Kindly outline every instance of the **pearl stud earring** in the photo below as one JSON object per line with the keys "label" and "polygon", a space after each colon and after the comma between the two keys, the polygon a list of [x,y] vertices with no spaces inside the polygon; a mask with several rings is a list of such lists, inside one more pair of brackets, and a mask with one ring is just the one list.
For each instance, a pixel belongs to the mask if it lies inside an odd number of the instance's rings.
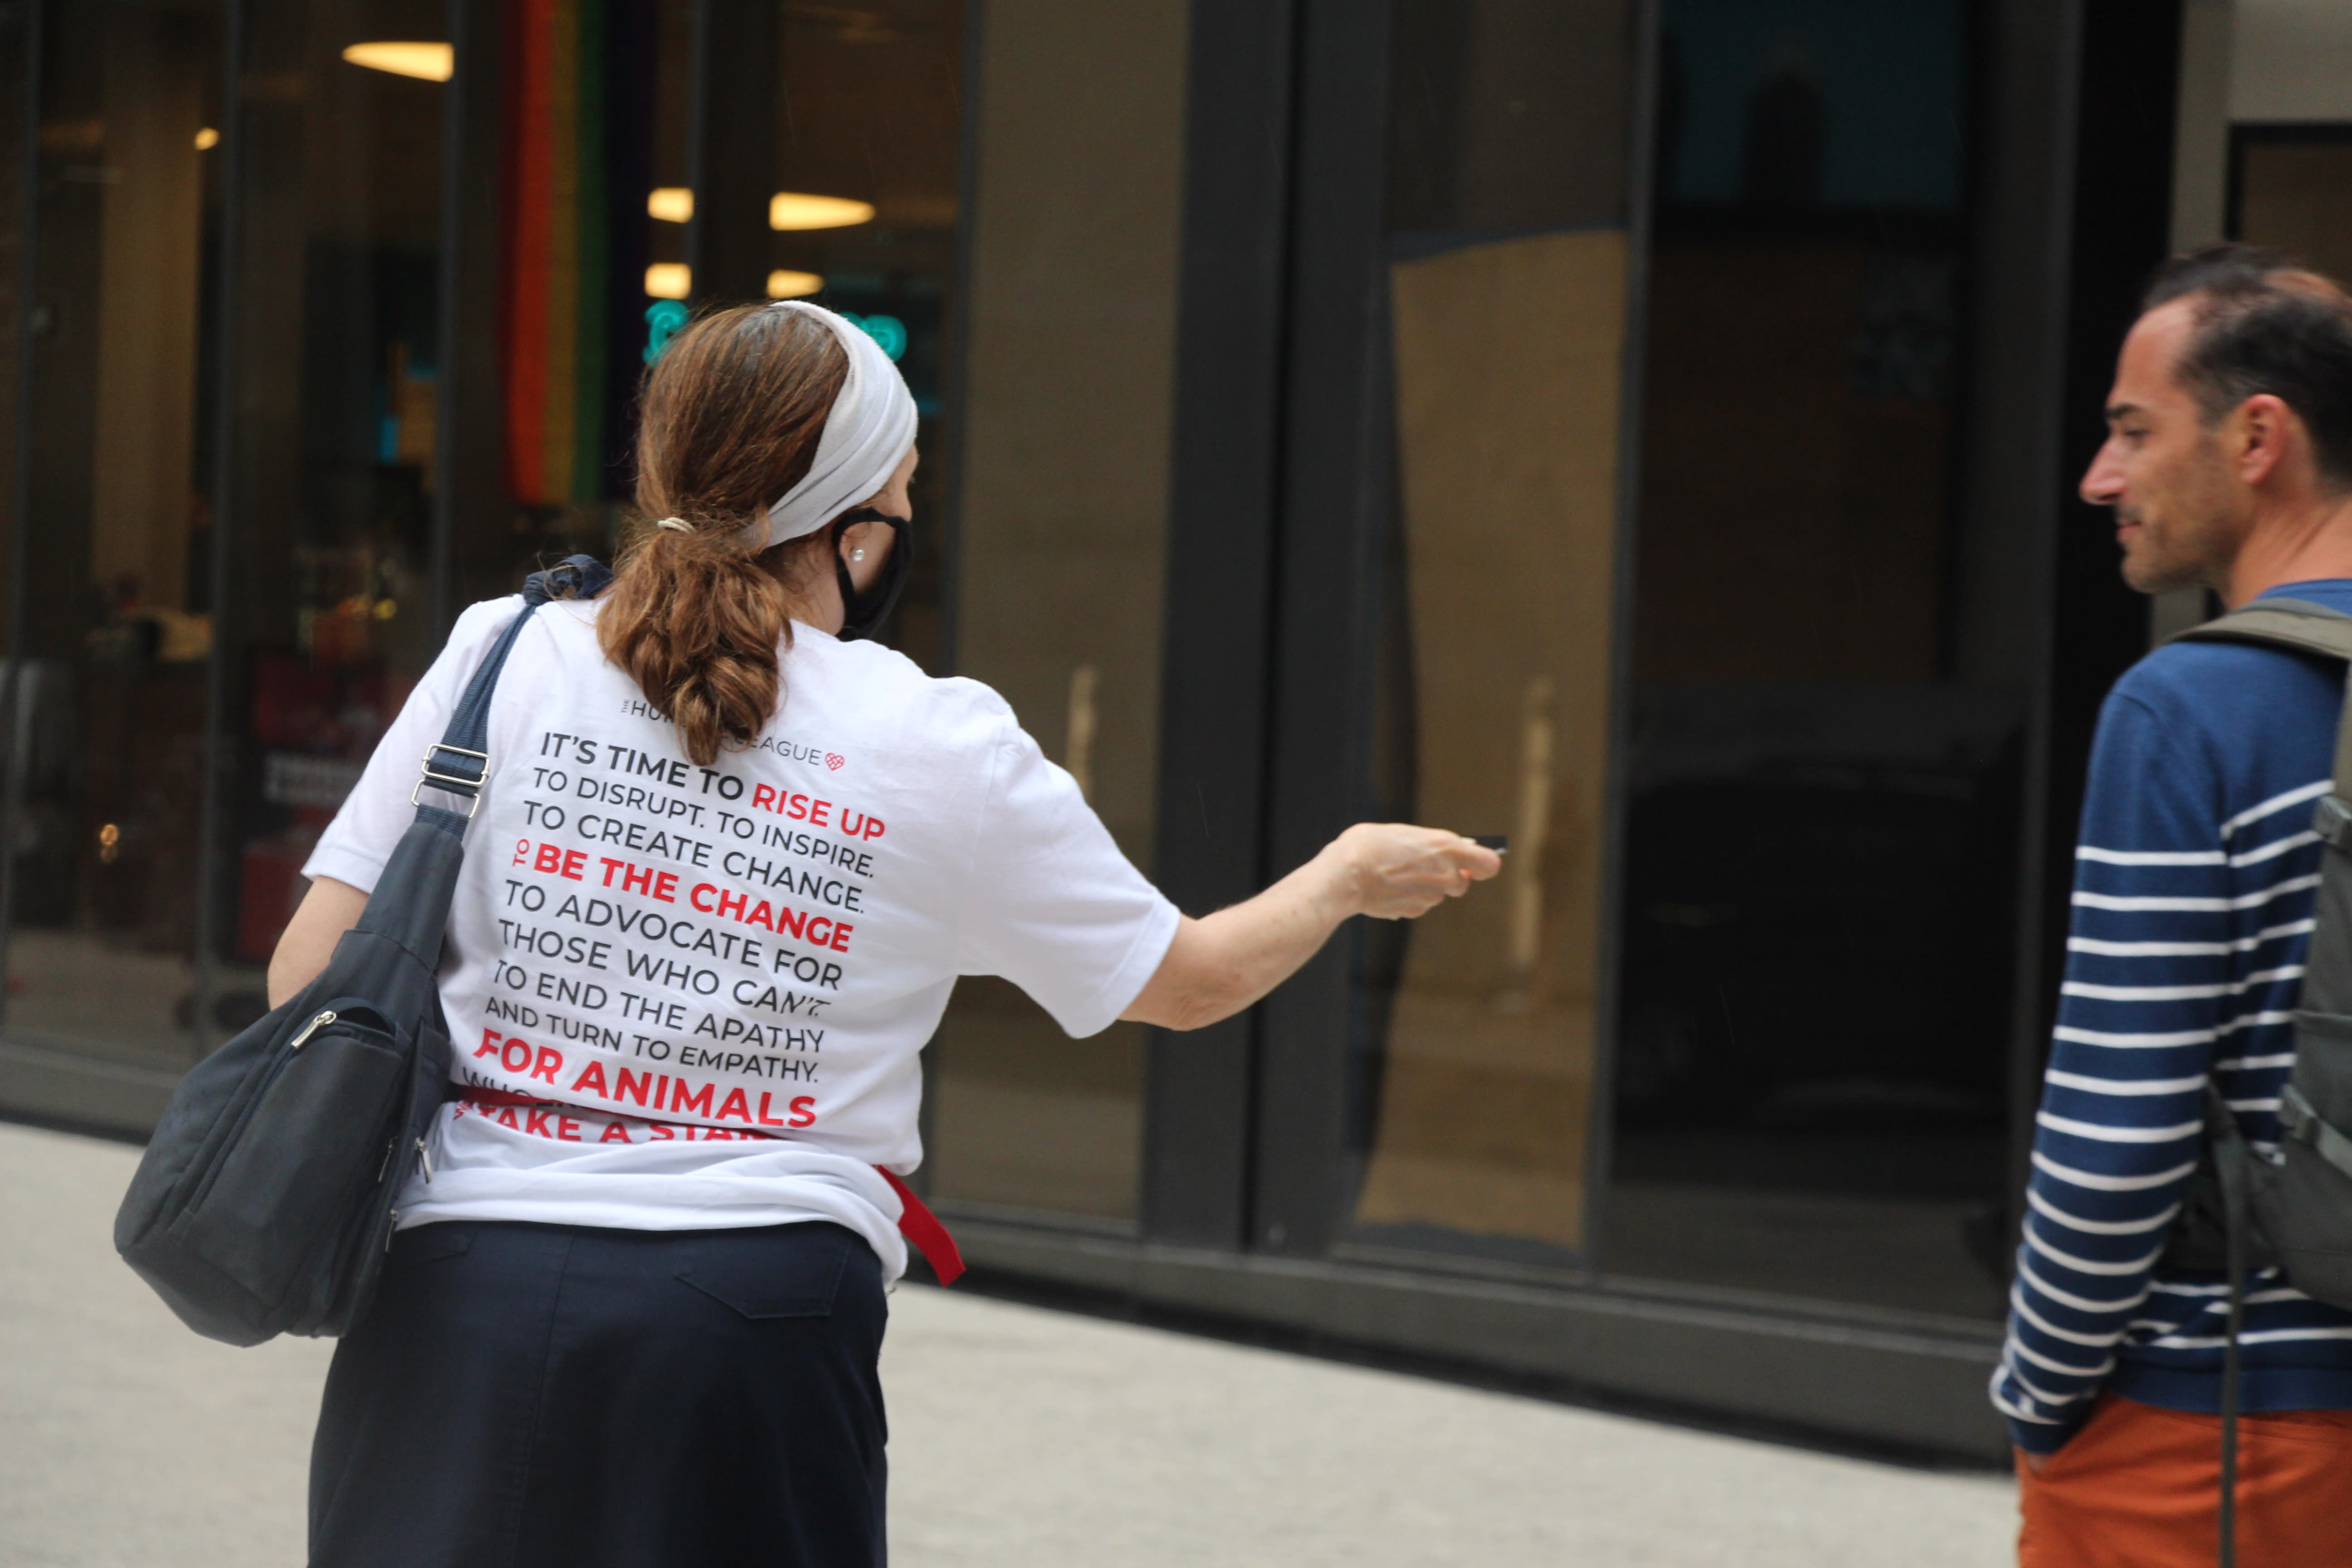
{"label": "pearl stud earring", "polygon": [[866,555],[866,552],[861,548],[853,551],[851,558],[854,563],[862,563]]}

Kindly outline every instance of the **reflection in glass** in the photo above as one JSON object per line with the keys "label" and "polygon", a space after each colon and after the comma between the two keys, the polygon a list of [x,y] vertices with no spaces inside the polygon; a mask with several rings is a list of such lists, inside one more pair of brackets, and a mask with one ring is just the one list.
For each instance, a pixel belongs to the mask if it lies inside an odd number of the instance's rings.
{"label": "reflection in glass", "polygon": [[1621,364],[1627,279],[1622,111],[1631,57],[1623,11],[1489,0],[1483,4],[1402,5],[1389,190],[1391,331],[1398,488],[1386,723],[1391,812],[1466,832],[1509,836],[1505,874],[1489,890],[1374,937],[1369,1037],[1356,1065],[1360,1186],[1354,1212],[1353,1244],[1562,1264],[1582,1249],[1601,921],[1602,833],[1610,720]]}
{"label": "reflection in glass", "polygon": [[1657,212],[1647,321],[1612,1184],[1603,1264],[1615,1272],[1937,1312],[1997,1316],[2003,1289],[2004,1098],[2025,675],[2011,585],[2029,571],[1962,518],[1952,499],[1968,246],[1969,15],[1961,0],[1671,1],[1665,8]]}
{"label": "reflection in glass", "polygon": [[773,184],[768,203],[770,298],[805,297],[857,319],[897,362],[918,402],[922,464],[910,497],[919,520],[914,575],[883,637],[929,669],[941,668],[940,568],[951,441],[944,404],[947,318],[955,263],[963,36],[962,0],[873,0],[856,8],[783,4]]}
{"label": "reflection in glass", "polygon": [[1412,626],[1413,803],[1423,819],[1510,837],[1506,872],[1494,895],[1438,910],[1412,928],[1392,999],[1370,1152],[1357,1217],[1366,1239],[1448,1244],[1428,1229],[1576,1248],[1582,1239],[1584,1145],[1592,1063],[1612,576],[1618,363],[1624,291],[1624,237],[1606,231],[1495,242],[1396,266],[1391,281],[1407,600]]}
{"label": "reflection in glass", "polygon": [[[495,205],[474,220],[495,232],[464,244],[458,270],[459,373],[474,395],[462,407],[496,398],[457,431],[451,468],[461,477],[452,521],[453,607],[512,593],[528,572],[575,552],[608,556],[631,484],[635,398],[650,341],[684,323],[683,306],[657,330],[655,307],[686,295],[685,268],[656,248],[667,224],[656,193],[683,190],[689,0],[532,0],[509,11],[495,118],[478,131],[499,153]],[[477,330],[491,343],[466,341]]]}
{"label": "reflection in glass", "polygon": [[190,1053],[206,669],[214,641],[206,578],[211,512],[197,400],[204,237],[218,203],[217,152],[202,134],[218,124],[219,7],[194,4],[50,7],[41,79],[37,205],[42,240],[30,313],[33,384],[20,451],[29,500],[12,567],[25,575],[9,712],[10,878],[13,899],[5,1018],[12,1036],[25,1042],[175,1068]]}
{"label": "reflection in glass", "polygon": [[[573,550],[609,550],[626,502],[636,380],[687,310],[646,285],[649,270],[685,265],[692,0],[537,0],[509,11],[498,57],[457,61],[441,0],[242,0],[240,99],[221,103],[223,0],[50,6],[39,100],[38,258],[25,457],[30,501],[10,563],[26,606],[6,670],[11,1037],[173,1068],[262,1011],[264,964],[303,886],[298,870],[439,641],[446,611],[513,590],[525,572]],[[961,15],[954,0],[896,0],[855,11],[780,3],[779,191],[761,196],[776,276],[816,278],[901,359],[926,413],[920,510],[940,522],[942,310],[953,257]],[[938,662],[938,551],[933,548],[893,632],[918,658]],[[468,139],[467,178],[445,183],[441,138],[454,121]]]}
{"label": "reflection in glass", "polygon": [[238,416],[229,430],[215,610],[223,705],[216,718],[222,819],[209,826],[221,852],[211,899],[210,1016],[198,1024],[214,1039],[264,1011],[263,971],[280,930],[305,889],[299,869],[438,642],[431,614],[431,521],[440,353],[441,138],[446,87],[431,73],[389,70],[345,58],[353,43],[436,38],[444,24],[437,8],[402,3],[310,5],[281,0],[248,8],[247,89],[223,148],[242,161],[224,374]]}
{"label": "reflection in glass", "polygon": [[[961,475],[958,478],[957,671],[994,686],[1053,758],[1077,778],[1127,855],[1149,871],[1156,793],[1161,605],[1183,100],[1184,11],[1052,0],[991,15],[982,48],[975,179],[980,195],[971,247]],[[1009,984],[964,980],[933,1048],[929,1137],[933,1194],[954,1202],[1126,1222],[1137,1212],[1143,1030],[1129,1024],[1076,1042]]]}

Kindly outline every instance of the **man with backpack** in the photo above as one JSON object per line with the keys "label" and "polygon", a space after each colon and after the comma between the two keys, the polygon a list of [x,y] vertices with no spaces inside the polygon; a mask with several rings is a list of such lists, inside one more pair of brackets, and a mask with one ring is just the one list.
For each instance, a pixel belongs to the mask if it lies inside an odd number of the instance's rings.
{"label": "man with backpack", "polygon": [[2237,1561],[2274,1568],[2352,1563],[2352,1026],[2312,1014],[2352,1014],[2352,772],[2336,766],[2352,627],[2352,300],[2334,283],[2278,255],[2231,245],[2181,257],[2158,271],[2123,348],[2106,413],[2110,435],[2081,483],[2084,499],[2113,510],[2126,584],[2140,592],[2210,589],[2232,614],[2146,657],[2116,684],[2100,720],[2084,806],[2065,977],[2037,1127],[2008,1342],[1991,1390],[2019,1451],[2023,1568],[2153,1568]]}

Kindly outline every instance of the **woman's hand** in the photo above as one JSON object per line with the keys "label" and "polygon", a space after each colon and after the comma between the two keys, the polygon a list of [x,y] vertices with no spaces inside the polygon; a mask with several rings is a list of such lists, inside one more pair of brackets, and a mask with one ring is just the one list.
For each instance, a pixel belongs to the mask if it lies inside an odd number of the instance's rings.
{"label": "woman's hand", "polygon": [[1328,860],[1350,912],[1389,920],[1418,918],[1446,899],[1461,897],[1475,881],[1491,879],[1501,870],[1502,856],[1464,837],[1445,830],[1400,824],[1360,824],[1343,832],[1318,858]]}
{"label": "woman's hand", "polygon": [[1199,920],[1184,919],[1159,968],[1121,1016],[1180,1031],[1202,1027],[1250,1007],[1311,958],[1339,923],[1358,913],[1389,920],[1414,918],[1501,870],[1501,856],[1455,833],[1412,826],[1362,824],[1346,830],[1306,865],[1251,900]]}

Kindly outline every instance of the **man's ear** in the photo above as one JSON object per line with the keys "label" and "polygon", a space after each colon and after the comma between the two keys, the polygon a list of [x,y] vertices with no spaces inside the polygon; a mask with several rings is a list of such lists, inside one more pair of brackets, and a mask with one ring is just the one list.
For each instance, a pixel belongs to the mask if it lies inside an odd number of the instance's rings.
{"label": "man's ear", "polygon": [[2250,486],[2263,484],[2280,476],[2284,465],[2294,460],[2299,452],[2307,461],[2308,441],[2298,415],[2284,401],[2273,394],[2257,394],[2244,401],[2231,417],[2230,434],[2239,477]]}

